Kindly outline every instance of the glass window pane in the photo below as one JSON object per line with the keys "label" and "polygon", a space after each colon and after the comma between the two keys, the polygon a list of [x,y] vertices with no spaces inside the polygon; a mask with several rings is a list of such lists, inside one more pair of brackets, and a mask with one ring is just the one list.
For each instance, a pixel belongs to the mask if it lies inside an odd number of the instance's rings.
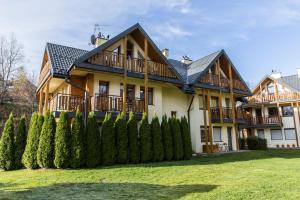
{"label": "glass window pane", "polygon": [[271,139],[274,140],[282,140],[283,138],[281,129],[271,129]]}
{"label": "glass window pane", "polygon": [[203,96],[201,95],[199,95],[198,99],[199,97],[199,109],[204,109],[203,100]]}
{"label": "glass window pane", "polygon": [[222,141],[221,134],[221,128],[217,127],[214,127],[213,130],[213,136],[214,142],[221,142]]}
{"label": "glass window pane", "polygon": [[296,140],[296,138],[295,129],[286,129],[284,130],[285,134],[285,139],[288,140]]}
{"label": "glass window pane", "polygon": [[260,138],[264,139],[265,138],[264,131],[263,129],[259,129],[261,130],[257,130],[258,138]]}

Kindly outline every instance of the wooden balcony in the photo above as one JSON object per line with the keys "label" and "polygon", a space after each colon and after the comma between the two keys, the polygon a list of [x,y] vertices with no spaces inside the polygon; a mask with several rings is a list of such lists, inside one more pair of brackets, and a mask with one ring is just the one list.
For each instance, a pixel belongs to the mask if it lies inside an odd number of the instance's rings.
{"label": "wooden balcony", "polygon": [[272,127],[281,127],[282,125],[282,119],[281,117],[277,115],[278,116],[266,116],[262,117],[262,116],[253,117],[249,117],[245,118],[246,126],[247,127],[263,128]]}
{"label": "wooden balcony", "polygon": [[[232,121],[232,115],[233,117],[232,112],[233,112],[232,108],[224,107],[212,107],[211,110],[211,119],[213,123],[217,123],[222,121],[221,120],[222,118],[223,122],[226,122],[231,123]],[[222,110],[222,114],[221,112]]]}
{"label": "wooden balcony", "polygon": [[56,93],[49,101],[49,110],[52,111],[59,111],[59,112],[63,111],[72,112],[76,112],[76,111],[78,107],[81,112],[83,109],[84,103],[84,99],[82,96],[66,94],[60,93]]}
{"label": "wooden balcony", "polygon": [[247,98],[249,103],[269,103],[277,101],[291,101],[295,100],[300,99],[300,93],[294,92],[287,92],[279,94],[276,96],[275,94],[263,95],[264,96],[258,95],[254,95],[252,96]]}
{"label": "wooden balcony", "polygon": [[39,77],[39,83],[37,84],[41,84],[41,83],[44,79],[47,74],[50,70],[50,63],[51,62],[47,61],[41,70]]}
{"label": "wooden balcony", "polygon": [[[114,95],[108,95],[104,96],[102,95],[96,94],[94,100],[94,111],[105,112],[121,112],[123,109],[123,97]],[[135,113],[140,113],[144,112],[144,100],[143,100],[136,98],[134,99],[127,99],[126,106],[126,112],[131,112],[131,111]]]}
{"label": "wooden balcony", "polygon": [[[126,59],[124,54],[119,54],[114,52],[108,51],[104,51],[96,55],[89,60],[91,63],[105,66],[115,68],[124,69],[125,63],[128,71],[131,72],[140,73],[144,74],[145,69],[144,68],[145,63],[144,59],[134,58],[128,58]],[[177,78],[174,72],[169,69],[168,65],[161,63],[156,62],[149,60],[147,60],[148,66],[148,74],[150,75],[163,77],[175,79]]]}
{"label": "wooden balcony", "polygon": [[[220,77],[220,82],[219,80],[219,76],[214,74],[206,74],[201,78],[200,82],[206,84],[215,86],[223,88],[229,89],[230,85],[229,83],[229,79],[222,77]],[[244,91],[248,90],[247,89],[243,83],[239,80],[234,79],[232,83],[233,83],[233,88],[239,90]]]}

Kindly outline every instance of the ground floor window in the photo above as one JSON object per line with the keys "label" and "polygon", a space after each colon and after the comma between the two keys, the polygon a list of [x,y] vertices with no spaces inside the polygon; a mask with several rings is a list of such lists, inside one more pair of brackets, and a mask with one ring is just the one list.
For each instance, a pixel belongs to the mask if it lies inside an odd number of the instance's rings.
{"label": "ground floor window", "polygon": [[222,141],[221,132],[221,127],[213,127],[213,136],[214,142],[221,142]]}
{"label": "ground floor window", "polygon": [[[203,143],[205,143],[206,142],[205,137],[205,128],[206,127],[202,126],[200,127],[201,141]],[[208,139],[208,143],[210,141],[209,132],[209,128],[207,125],[206,129],[207,127]]]}
{"label": "ground floor window", "polygon": [[258,129],[257,132],[258,138],[264,139],[265,137],[264,130],[262,129]]}
{"label": "ground floor window", "polygon": [[285,128],[284,131],[285,135],[285,139],[288,140],[296,140],[296,136],[295,129],[293,128]]}
{"label": "ground floor window", "polygon": [[281,129],[271,129],[271,140],[282,140],[283,138]]}

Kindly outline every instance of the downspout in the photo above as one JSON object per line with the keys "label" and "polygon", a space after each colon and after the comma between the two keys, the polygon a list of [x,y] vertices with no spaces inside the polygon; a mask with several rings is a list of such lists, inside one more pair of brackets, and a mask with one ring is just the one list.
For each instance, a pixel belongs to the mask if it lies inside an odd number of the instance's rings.
{"label": "downspout", "polygon": [[67,78],[65,78],[65,82],[68,84],[70,84],[70,85],[75,87],[76,88],[80,89],[80,90],[84,91],[84,110],[83,114],[84,124],[86,127],[87,123],[87,111],[88,95],[88,91],[84,88],[73,83]]}
{"label": "downspout", "polygon": [[194,95],[192,95],[192,99],[191,100],[187,111],[188,115],[188,118],[189,130],[191,130],[190,123],[190,112],[191,106],[193,102],[194,98]]}

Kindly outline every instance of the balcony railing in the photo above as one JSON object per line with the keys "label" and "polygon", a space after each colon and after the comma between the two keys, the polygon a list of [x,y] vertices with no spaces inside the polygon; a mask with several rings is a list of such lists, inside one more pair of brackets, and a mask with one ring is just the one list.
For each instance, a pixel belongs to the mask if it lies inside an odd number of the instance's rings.
{"label": "balcony railing", "polygon": [[83,110],[84,98],[81,96],[67,94],[57,93],[49,100],[49,110],[52,111],[69,111],[74,112],[78,109],[77,108],[81,111]]}
{"label": "balcony railing", "polygon": [[[132,58],[128,58],[126,59],[124,54],[120,54],[115,52],[108,51],[104,51],[102,52],[97,54],[89,60],[90,62],[101,65],[109,67],[117,68],[121,68],[123,69],[126,63],[127,69],[128,71],[133,72],[140,73],[144,73],[144,59]],[[164,77],[171,78],[176,78],[176,76],[173,71],[169,69],[168,65],[148,60],[147,59],[148,67],[148,73],[151,75]]]}
{"label": "balcony railing", "polygon": [[[232,120],[232,108],[226,107],[212,107],[211,110],[211,117],[213,121],[219,121],[220,119],[227,120]],[[221,109],[222,111],[222,117],[221,114]]]}
{"label": "balcony railing", "polygon": [[[106,112],[121,112],[123,108],[123,97],[114,95],[107,95],[103,96],[103,95],[96,94],[94,100],[94,109],[95,111]],[[144,112],[144,100],[143,100],[136,98],[132,99],[128,98],[126,102],[126,112],[131,112],[131,111],[135,113],[140,113]]]}
{"label": "balcony railing", "polygon": [[277,98],[275,94],[261,95],[254,95],[248,98],[249,103],[268,103],[278,101],[289,101],[293,100],[300,99],[300,93],[294,92],[286,92],[284,93],[278,94]]}
{"label": "balcony railing", "polygon": [[281,126],[282,124],[282,120],[280,116],[267,116],[261,117],[263,116],[258,116],[256,117],[251,117],[247,119],[246,120],[248,125],[255,126],[267,126],[274,125]]}

